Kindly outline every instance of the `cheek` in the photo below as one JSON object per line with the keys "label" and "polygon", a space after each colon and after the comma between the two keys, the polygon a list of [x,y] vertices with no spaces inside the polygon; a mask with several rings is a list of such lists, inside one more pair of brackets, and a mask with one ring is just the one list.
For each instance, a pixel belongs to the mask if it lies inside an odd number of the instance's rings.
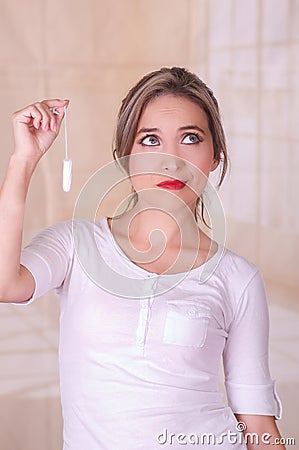
{"label": "cheek", "polygon": [[143,152],[145,153],[131,153],[129,160],[129,172],[131,177],[138,176],[142,176],[146,177],[148,173],[158,173],[160,172],[157,155],[154,153],[149,153]]}
{"label": "cheek", "polygon": [[151,175],[144,174],[140,174],[138,175],[134,175],[130,178],[133,188],[134,186],[135,191],[140,191],[144,189],[152,188],[153,184],[151,180]]}
{"label": "cheek", "polygon": [[193,195],[200,196],[202,193],[208,181],[210,170],[210,163],[200,164],[196,165],[196,168],[194,163],[192,164],[194,164],[191,171],[192,177],[191,175],[190,183],[188,183],[190,194],[192,190]]}
{"label": "cheek", "polygon": [[151,168],[150,162],[145,154],[135,153],[131,153],[129,160],[129,170],[130,178],[132,185],[136,191],[141,191],[139,190],[145,189],[151,185],[152,174],[147,173],[150,172],[154,172],[153,168]]}
{"label": "cheek", "polygon": [[212,166],[214,161],[214,154],[212,150],[211,151],[203,152],[193,158],[192,158],[188,161],[196,168],[194,176],[199,177],[203,176],[208,177],[211,170],[212,170]]}
{"label": "cheek", "polygon": [[142,174],[146,171],[146,167],[145,162],[141,156],[140,154],[132,154],[130,155],[129,164],[129,172],[132,177],[136,175]]}

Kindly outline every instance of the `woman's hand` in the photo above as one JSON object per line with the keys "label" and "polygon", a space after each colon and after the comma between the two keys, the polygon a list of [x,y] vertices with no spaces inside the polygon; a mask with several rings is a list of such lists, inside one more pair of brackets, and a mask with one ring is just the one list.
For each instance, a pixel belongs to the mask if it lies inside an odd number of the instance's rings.
{"label": "woman's hand", "polygon": [[[13,114],[13,124],[14,140],[15,144],[14,153],[23,158],[31,161],[37,163],[42,156],[46,153],[58,135],[64,115],[64,107],[68,105],[69,100],[45,100],[30,105],[18,111]],[[52,108],[54,108],[59,114],[53,113]]]}
{"label": "woman's hand", "polygon": [[284,440],[281,436],[276,423],[274,416],[247,414],[235,414],[239,424],[240,423],[245,424],[244,434],[246,438],[246,448],[249,450],[267,450],[271,446],[275,445],[275,450],[286,450],[284,443],[283,445]]}

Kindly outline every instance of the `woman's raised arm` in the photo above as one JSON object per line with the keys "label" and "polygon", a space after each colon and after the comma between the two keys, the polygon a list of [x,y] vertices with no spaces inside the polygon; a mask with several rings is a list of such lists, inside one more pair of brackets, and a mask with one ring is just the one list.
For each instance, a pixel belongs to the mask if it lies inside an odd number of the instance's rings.
{"label": "woman's raised arm", "polygon": [[[47,100],[32,104],[13,114],[14,150],[10,159],[5,178],[0,191],[0,302],[20,302],[28,300],[34,292],[35,284],[33,277],[27,269],[20,265],[20,260],[24,217],[26,200],[29,184],[34,171],[40,159],[49,149],[59,132],[64,113],[64,107],[68,105],[68,100]],[[53,114],[52,108],[56,109],[59,114]]]}

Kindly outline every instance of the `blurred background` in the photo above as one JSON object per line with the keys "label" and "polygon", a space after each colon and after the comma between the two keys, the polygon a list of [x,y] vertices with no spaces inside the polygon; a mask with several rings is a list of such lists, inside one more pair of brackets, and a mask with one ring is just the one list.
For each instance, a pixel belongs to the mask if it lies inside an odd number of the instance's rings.
{"label": "blurred background", "polygon": [[[70,193],[63,193],[61,186],[61,175],[64,146],[63,133],[41,162],[32,182],[29,194],[24,236],[24,244],[42,227],[71,217],[77,197],[84,184],[96,169],[111,161],[112,140],[117,110],[128,89],[144,74],[164,66],[184,66],[197,73],[214,91],[219,101],[227,136],[231,162],[231,171],[220,192],[227,218],[227,246],[257,264],[264,277],[268,294],[271,320],[270,353],[272,377],[277,380],[277,387],[284,406],[284,414],[279,426],[284,437],[296,438],[299,447],[298,426],[295,422],[298,410],[299,384],[299,307],[298,303],[299,283],[298,269],[299,227],[298,197],[299,187],[299,0],[25,0],[0,0],[0,176],[2,181],[12,148],[11,113],[27,104],[46,98],[67,98],[71,100],[68,115],[70,157],[73,161],[73,185]],[[56,294],[52,293],[27,307],[0,304],[0,450],[57,450],[61,448],[62,425],[59,395],[58,363],[59,303]]]}

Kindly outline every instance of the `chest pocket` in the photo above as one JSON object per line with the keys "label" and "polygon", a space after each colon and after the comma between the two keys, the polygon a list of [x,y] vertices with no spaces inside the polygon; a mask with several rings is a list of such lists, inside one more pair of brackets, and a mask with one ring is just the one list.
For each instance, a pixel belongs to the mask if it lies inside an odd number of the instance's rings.
{"label": "chest pocket", "polygon": [[209,322],[211,315],[211,310],[210,306],[202,302],[194,301],[183,301],[177,300],[177,301],[168,301],[168,310],[166,316],[165,326],[163,340],[164,343],[185,346],[190,346],[199,348],[204,346],[207,334]]}

